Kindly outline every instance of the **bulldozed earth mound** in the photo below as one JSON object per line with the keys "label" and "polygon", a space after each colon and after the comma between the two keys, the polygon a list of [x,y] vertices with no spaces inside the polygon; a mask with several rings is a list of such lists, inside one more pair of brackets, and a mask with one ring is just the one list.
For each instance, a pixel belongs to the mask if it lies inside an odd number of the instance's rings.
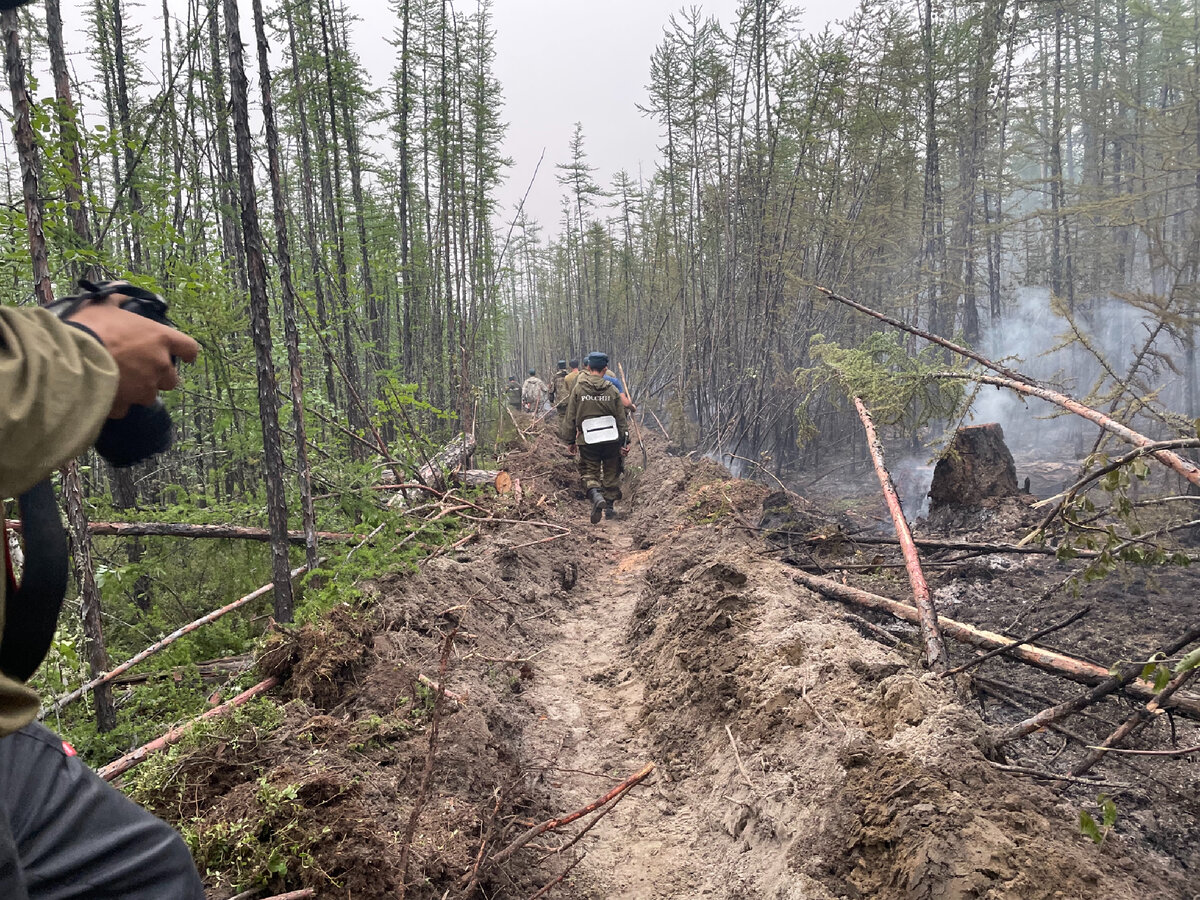
{"label": "bulldozed earth mound", "polygon": [[[914,655],[863,636],[840,607],[794,584],[791,570],[761,539],[756,528],[771,490],[705,461],[667,457],[652,440],[648,468],[626,481],[625,517],[591,527],[578,500],[574,465],[549,434],[522,419],[529,440],[501,460],[520,484],[519,496],[492,498],[476,539],[365,587],[367,599],[337,609],[323,624],[281,634],[264,652],[260,667],[282,679],[273,701],[215,726],[206,737],[145,764],[136,777],[139,798],[184,828],[217,900],[258,884],[266,895],[308,887],[319,897],[654,898],[1019,898],[1191,897],[1184,861],[1115,832],[1099,847],[1078,833],[1078,805],[992,765],[998,756],[967,682],[941,679],[914,667]],[[529,827],[591,806],[594,812],[531,836]],[[834,520],[806,506],[806,527],[820,528]],[[654,772],[630,788],[627,780],[650,762]]]}

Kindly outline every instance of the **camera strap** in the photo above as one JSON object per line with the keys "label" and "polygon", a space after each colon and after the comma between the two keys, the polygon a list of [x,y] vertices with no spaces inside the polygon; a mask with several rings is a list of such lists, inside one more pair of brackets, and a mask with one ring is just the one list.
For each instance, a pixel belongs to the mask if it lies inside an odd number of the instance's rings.
{"label": "camera strap", "polygon": [[21,581],[16,580],[9,551],[7,530],[0,522],[0,538],[3,542],[6,582],[3,635],[0,639],[0,671],[14,679],[23,682],[33,675],[51,646],[67,585],[69,548],[51,483],[46,479],[18,498],[24,540],[25,558]]}

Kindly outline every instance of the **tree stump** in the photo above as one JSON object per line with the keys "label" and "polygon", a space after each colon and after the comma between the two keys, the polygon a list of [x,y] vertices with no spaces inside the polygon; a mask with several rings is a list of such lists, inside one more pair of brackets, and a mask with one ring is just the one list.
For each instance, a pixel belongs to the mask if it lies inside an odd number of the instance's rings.
{"label": "tree stump", "polygon": [[943,507],[978,508],[991,499],[1017,496],[1019,492],[1014,460],[1004,441],[1003,431],[998,422],[959,428],[952,442],[936,465],[930,490],[931,512]]}

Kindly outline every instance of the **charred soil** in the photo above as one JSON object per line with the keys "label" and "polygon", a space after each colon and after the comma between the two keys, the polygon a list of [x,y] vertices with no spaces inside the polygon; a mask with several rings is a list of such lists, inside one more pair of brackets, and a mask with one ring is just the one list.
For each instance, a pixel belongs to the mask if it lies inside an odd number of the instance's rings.
{"label": "charred soil", "polygon": [[[573,464],[549,434],[531,426],[527,444],[507,453],[502,463],[520,483],[520,497],[495,498],[475,540],[422,563],[419,570],[367,584],[368,602],[340,608],[321,625],[282,633],[264,652],[260,668],[283,678],[273,727],[247,722],[174,754],[152,797],[155,810],[187,828],[215,898],[228,897],[263,873],[265,894],[311,886],[318,897],[503,898],[595,898],[1019,898],[1188,897],[1195,850],[1183,846],[1182,828],[1195,828],[1194,783],[1174,782],[1174,769],[1152,769],[1174,792],[1138,795],[1157,819],[1142,828],[1118,828],[1099,848],[1078,832],[1080,799],[999,770],[985,718],[997,716],[963,680],[948,680],[923,672],[903,644],[895,650],[859,633],[840,607],[800,588],[755,530],[771,490],[706,462],[670,457],[652,443],[649,468],[626,480],[622,518],[589,525]],[[940,581],[939,590],[963,583],[962,617],[987,611],[986,592],[1029,592],[1020,578],[1045,581],[1029,568]],[[647,779],[568,827],[548,829],[509,854],[504,851],[533,824],[587,807],[650,762],[657,766]],[[836,519],[806,505],[805,528],[836,527]],[[1113,770],[1113,780],[1134,781],[1127,771]],[[435,724],[431,775],[426,769]]]}

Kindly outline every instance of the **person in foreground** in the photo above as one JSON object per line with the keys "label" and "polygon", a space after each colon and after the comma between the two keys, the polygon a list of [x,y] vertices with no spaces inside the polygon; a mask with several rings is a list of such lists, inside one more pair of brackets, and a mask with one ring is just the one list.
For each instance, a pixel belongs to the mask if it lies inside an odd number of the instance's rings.
{"label": "person in foreground", "polygon": [[[56,611],[34,610],[6,567],[8,578],[0,578],[0,896],[4,900],[204,900],[204,888],[184,841],[174,830],[100,779],[62,740],[35,721],[39,696],[24,684],[43,658],[46,647],[37,644],[47,625],[52,629]],[[64,322],[45,309],[0,308],[0,498],[22,496],[22,503],[54,470],[91,446],[107,419],[125,418],[133,406],[154,406],[159,391],[175,388],[178,380],[174,358],[193,361],[199,349],[195,341],[170,327],[119,308],[124,296],[118,294],[78,307]],[[34,537],[26,522],[27,552]],[[58,534],[57,510],[50,504]]]}
{"label": "person in foreground", "polygon": [[591,507],[591,524],[598,524],[602,515],[616,519],[615,501],[621,499],[619,484],[629,440],[627,417],[619,389],[604,377],[609,362],[606,353],[593,352],[584,359],[585,370],[580,374],[571,392],[558,432],[559,438],[568,445],[572,454],[578,453],[578,466]]}

